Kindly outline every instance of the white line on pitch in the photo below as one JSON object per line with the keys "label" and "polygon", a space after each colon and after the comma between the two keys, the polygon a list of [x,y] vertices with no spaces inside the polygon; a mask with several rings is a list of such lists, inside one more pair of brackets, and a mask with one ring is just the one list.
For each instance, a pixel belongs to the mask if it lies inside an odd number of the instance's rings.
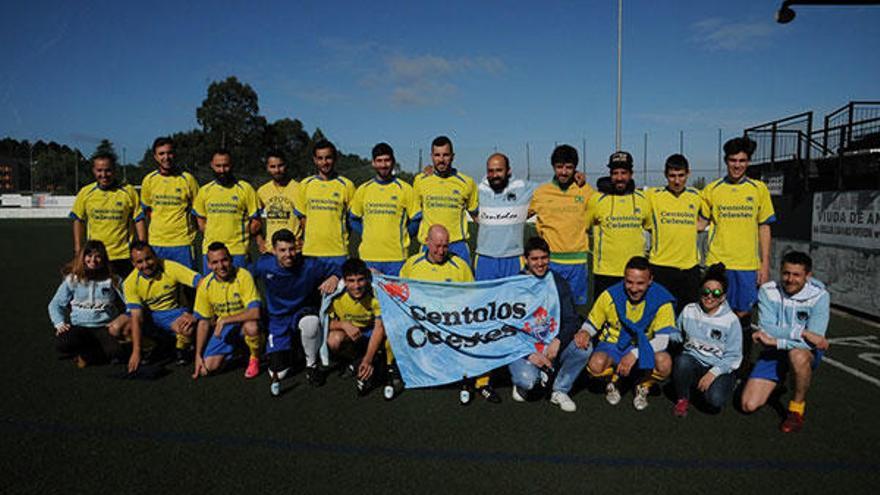
{"label": "white line on pitch", "polygon": [[880,379],[867,374],[857,369],[844,364],[838,361],[831,359],[826,356],[823,356],[822,360],[827,363],[841,370],[866,381],[876,386],[880,387]]}

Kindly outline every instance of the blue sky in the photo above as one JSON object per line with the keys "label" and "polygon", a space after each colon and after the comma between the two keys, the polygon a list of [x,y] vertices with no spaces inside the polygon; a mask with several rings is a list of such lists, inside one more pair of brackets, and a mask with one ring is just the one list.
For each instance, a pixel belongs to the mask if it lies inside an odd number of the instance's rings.
{"label": "blue sky", "polygon": [[[367,155],[372,145],[383,140],[392,144],[405,168],[414,168],[421,147],[427,156],[431,138],[447,133],[456,145],[458,167],[480,177],[487,155],[496,149],[510,154],[516,172],[524,176],[529,142],[532,177],[542,179],[549,174],[548,157],[555,143],[586,144],[587,173],[596,178],[614,146],[616,63],[616,0],[572,2],[329,2],[5,2],[0,12],[0,135],[24,139],[51,139],[90,151],[101,138],[110,138],[130,158],[139,157],[155,136],[196,127],[195,111],[205,96],[208,83],[233,75],[252,85],[259,95],[261,111],[270,121],[288,116],[301,119],[310,132],[318,126],[345,151]],[[725,139],[753,125],[810,109],[819,117],[851,100],[879,100],[880,7],[798,7],[795,22],[780,26],[772,19],[780,1],[676,1],[629,0],[624,2],[623,147],[632,152],[641,171],[644,134],[648,133],[648,169],[660,169],[665,156],[679,149],[679,131],[685,131],[685,150],[698,174],[713,177],[717,162],[717,131],[721,127]]]}

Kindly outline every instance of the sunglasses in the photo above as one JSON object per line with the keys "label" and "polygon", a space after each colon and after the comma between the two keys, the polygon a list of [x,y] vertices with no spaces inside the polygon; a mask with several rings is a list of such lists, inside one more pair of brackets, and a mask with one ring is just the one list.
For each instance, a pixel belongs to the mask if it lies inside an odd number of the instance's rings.
{"label": "sunglasses", "polygon": [[707,296],[711,296],[715,298],[720,298],[724,293],[724,291],[720,289],[713,289],[703,288],[701,291],[701,295],[705,297]]}

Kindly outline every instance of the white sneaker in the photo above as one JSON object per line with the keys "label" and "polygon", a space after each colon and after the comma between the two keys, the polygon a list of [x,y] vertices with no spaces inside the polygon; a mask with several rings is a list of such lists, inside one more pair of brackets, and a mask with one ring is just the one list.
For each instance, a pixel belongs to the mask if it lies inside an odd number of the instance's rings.
{"label": "white sneaker", "polygon": [[619,391],[614,383],[609,382],[606,386],[606,400],[610,405],[615,406],[621,401],[621,395]]}
{"label": "white sneaker", "polygon": [[633,399],[633,404],[634,408],[638,411],[642,411],[648,407],[648,400],[649,388],[645,386],[640,385],[636,386],[635,395]]}
{"label": "white sneaker", "polygon": [[512,394],[511,392],[512,399],[516,402],[525,402],[526,400],[519,392],[518,388],[515,384],[512,388]]}
{"label": "white sneaker", "polygon": [[564,392],[557,391],[553,391],[550,400],[551,404],[558,405],[562,411],[567,412],[575,412],[577,408],[575,402]]}

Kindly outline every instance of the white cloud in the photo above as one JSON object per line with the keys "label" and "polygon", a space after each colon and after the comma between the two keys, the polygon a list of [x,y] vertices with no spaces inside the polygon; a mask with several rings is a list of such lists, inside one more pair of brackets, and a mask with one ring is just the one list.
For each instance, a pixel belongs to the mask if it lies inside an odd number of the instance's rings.
{"label": "white cloud", "polygon": [[495,75],[503,72],[506,68],[502,60],[496,57],[465,57],[451,58],[435,55],[406,56],[397,54],[387,58],[385,62],[388,69],[387,74],[393,83],[390,99],[395,105],[406,106],[424,106],[440,104],[458,91],[458,87],[455,81],[459,78],[477,75]]}
{"label": "white cloud", "polygon": [[780,28],[768,20],[756,20],[736,22],[730,22],[720,18],[707,18],[694,23],[691,27],[693,34],[692,40],[709,50],[734,51],[748,51],[764,45]]}

